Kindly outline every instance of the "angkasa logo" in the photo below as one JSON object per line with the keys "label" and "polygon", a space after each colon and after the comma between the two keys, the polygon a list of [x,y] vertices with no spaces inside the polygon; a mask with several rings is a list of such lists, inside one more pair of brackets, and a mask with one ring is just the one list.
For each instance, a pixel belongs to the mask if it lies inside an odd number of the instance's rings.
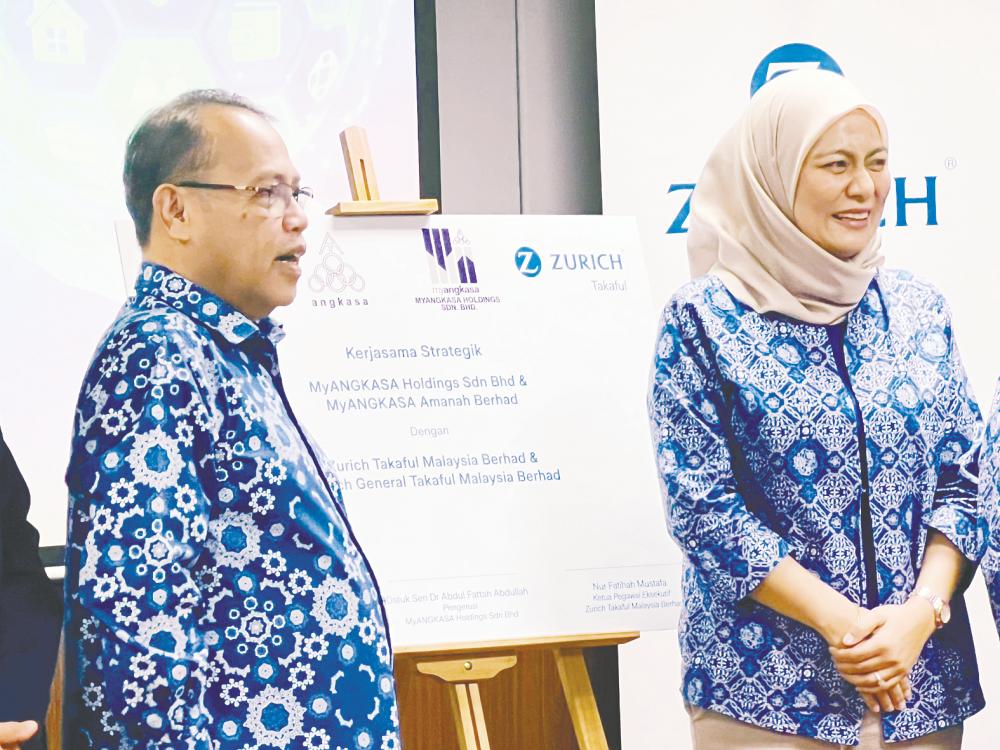
{"label": "angkasa logo", "polygon": [[316,293],[328,292],[335,294],[340,294],[348,290],[358,293],[362,292],[366,286],[365,279],[349,264],[344,260],[343,252],[331,235],[327,232],[320,249],[320,260],[309,279],[309,288]]}
{"label": "angkasa logo", "polygon": [[425,251],[428,255],[429,272],[432,284],[442,286],[461,284],[478,285],[478,277],[474,261],[465,253],[459,254],[456,247],[467,246],[468,241],[461,232],[457,233],[454,248],[450,230],[422,228]]}

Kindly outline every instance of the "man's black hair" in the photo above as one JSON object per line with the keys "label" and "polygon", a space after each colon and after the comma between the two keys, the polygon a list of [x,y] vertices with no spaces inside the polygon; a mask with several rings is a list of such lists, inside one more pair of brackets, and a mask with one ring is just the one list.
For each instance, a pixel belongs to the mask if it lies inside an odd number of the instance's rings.
{"label": "man's black hair", "polygon": [[183,175],[208,166],[211,160],[211,145],[206,140],[200,121],[200,109],[208,105],[219,105],[241,108],[270,119],[266,113],[239,95],[216,89],[187,91],[149,114],[136,128],[129,137],[126,149],[123,177],[127,207],[133,219],[139,244],[144,247],[149,241],[152,217],[152,195],[160,184],[181,179]]}

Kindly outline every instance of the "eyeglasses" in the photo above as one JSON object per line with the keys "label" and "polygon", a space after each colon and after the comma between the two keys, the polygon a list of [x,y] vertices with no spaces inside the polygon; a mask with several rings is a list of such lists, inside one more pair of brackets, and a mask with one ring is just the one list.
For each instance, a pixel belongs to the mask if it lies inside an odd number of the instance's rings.
{"label": "eyeglasses", "polygon": [[293,200],[303,209],[314,196],[312,189],[304,187],[294,188],[286,183],[280,183],[264,186],[247,186],[189,181],[182,181],[175,184],[181,187],[215,190],[234,190],[252,193],[254,197],[263,201],[268,209],[279,205],[283,211],[289,208]]}

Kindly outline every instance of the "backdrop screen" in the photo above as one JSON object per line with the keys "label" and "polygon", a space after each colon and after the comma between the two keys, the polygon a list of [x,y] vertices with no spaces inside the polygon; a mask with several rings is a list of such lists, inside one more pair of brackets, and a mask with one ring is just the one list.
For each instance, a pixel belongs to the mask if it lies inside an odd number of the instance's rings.
{"label": "backdrop screen", "polygon": [[402,0],[308,0],[292,3],[275,0],[75,0],[16,0],[0,3],[0,155],[4,184],[0,191],[0,302],[6,336],[0,368],[0,424],[34,495],[31,517],[47,546],[63,543],[66,505],[64,482],[73,410],[82,375],[96,344],[125,297],[125,284],[119,250],[136,244],[121,185],[123,151],[128,134],[146,112],[187,89],[218,87],[238,92],[273,114],[307,186],[315,188],[319,211],[350,196],[337,134],[353,123],[367,127],[384,196],[417,196],[418,174],[413,4]]}

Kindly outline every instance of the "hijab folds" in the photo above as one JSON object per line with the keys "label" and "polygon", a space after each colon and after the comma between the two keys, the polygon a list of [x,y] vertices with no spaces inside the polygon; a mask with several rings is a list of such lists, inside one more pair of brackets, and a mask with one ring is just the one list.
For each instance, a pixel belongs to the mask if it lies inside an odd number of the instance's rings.
{"label": "hijab folds", "polygon": [[808,323],[830,324],[841,320],[861,299],[884,260],[880,252],[881,239],[877,231],[863,251],[848,259],[839,258],[816,244],[795,226],[792,218],[794,199],[803,160],[821,135],[842,116],[859,109],[873,117],[884,139],[888,133],[882,115],[843,76],[823,70],[800,70],[778,76],[759,89],[743,116],[718,144],[707,161],[692,198],[688,253],[692,277],[710,273],[718,276],[733,295],[758,312],[777,312]]}

